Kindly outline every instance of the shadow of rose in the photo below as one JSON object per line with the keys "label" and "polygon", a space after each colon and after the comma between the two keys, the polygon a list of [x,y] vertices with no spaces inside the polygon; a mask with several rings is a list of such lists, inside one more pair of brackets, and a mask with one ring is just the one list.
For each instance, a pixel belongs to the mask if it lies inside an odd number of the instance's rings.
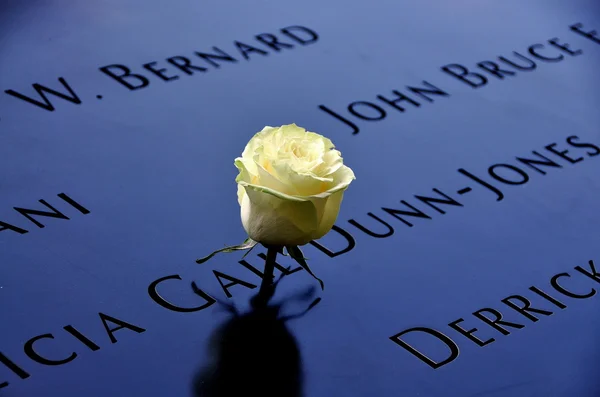
{"label": "shadow of rose", "polygon": [[269,286],[261,286],[260,292],[250,299],[250,311],[240,314],[234,306],[222,303],[230,313],[230,318],[216,329],[209,340],[210,362],[196,374],[192,385],[194,397],[260,396],[265,397],[303,397],[303,383],[304,377],[301,353],[297,340],[288,327],[286,322],[300,318],[320,302],[321,298],[317,298],[303,311],[294,315],[282,316],[281,309],[287,303],[294,300],[307,302],[314,298],[315,288],[311,287],[276,304],[270,304],[277,282]]}

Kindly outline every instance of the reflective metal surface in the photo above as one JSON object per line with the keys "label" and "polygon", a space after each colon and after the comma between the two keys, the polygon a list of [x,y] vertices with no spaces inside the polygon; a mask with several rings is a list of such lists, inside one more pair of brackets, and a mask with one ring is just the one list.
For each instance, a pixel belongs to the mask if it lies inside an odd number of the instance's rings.
{"label": "reflective metal surface", "polygon": [[[288,2],[4,1],[0,13],[0,368],[0,396],[218,396],[262,390],[285,396],[599,396],[600,266],[600,134],[599,97],[600,37],[600,9],[594,1],[374,1]],[[253,134],[264,126],[294,123],[330,137],[358,177],[346,194],[334,231],[304,250],[311,266],[325,283],[325,290],[286,256],[277,263],[292,270],[277,287],[270,310],[257,311],[248,304],[260,286],[264,250],[256,249],[248,256],[223,254],[200,266],[194,260],[224,245],[238,244],[246,237],[239,218],[233,161]],[[304,312],[316,297],[322,300],[304,315],[286,319]],[[237,315],[217,300],[236,305]],[[201,288],[200,296],[191,290],[192,280]]]}

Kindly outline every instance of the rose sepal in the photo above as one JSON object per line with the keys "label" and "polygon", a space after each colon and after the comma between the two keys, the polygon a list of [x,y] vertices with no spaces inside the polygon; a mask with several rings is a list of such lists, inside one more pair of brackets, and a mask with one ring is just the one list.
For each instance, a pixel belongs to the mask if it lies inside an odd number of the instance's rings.
{"label": "rose sepal", "polygon": [[215,251],[203,258],[196,260],[196,263],[201,264],[207,261],[217,254],[220,253],[229,253],[237,251],[247,250],[248,251],[244,254],[244,258],[258,243],[250,238],[247,238],[242,244],[238,245],[225,247],[221,249]]}
{"label": "rose sepal", "polygon": [[310,268],[301,250],[298,246],[286,246],[286,249],[290,256],[306,271],[314,278],[318,281],[320,285],[322,290],[324,290],[324,283],[321,279],[316,276]]}

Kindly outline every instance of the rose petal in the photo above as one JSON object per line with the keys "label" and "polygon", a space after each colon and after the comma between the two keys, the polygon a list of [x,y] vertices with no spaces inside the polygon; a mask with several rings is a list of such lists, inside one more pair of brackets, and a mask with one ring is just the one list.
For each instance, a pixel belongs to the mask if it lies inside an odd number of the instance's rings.
{"label": "rose petal", "polygon": [[343,189],[334,193],[328,197],[325,201],[325,205],[322,211],[324,215],[321,217],[317,231],[313,235],[313,239],[318,239],[324,236],[330,231],[334,224],[337,218],[343,198],[344,193]]}
{"label": "rose petal", "polygon": [[311,201],[290,201],[271,195],[266,192],[257,190],[250,186],[246,186],[246,195],[242,201],[241,210],[242,223],[249,237],[264,244],[279,245],[302,245],[311,240],[313,235],[319,226],[315,207]]}

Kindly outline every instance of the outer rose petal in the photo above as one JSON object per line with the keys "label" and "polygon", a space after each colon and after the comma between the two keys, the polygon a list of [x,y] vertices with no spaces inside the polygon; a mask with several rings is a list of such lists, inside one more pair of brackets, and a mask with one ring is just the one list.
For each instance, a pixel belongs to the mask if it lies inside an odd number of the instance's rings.
{"label": "outer rose petal", "polygon": [[337,218],[343,198],[344,190],[340,190],[333,194],[328,197],[323,211],[323,215],[320,221],[317,231],[313,234],[312,239],[316,240],[326,235],[330,231],[334,224]]}
{"label": "outer rose petal", "polygon": [[311,201],[291,201],[283,199],[267,192],[257,190],[253,187],[245,186],[246,194],[242,197],[241,210],[242,223],[250,238],[267,245],[304,245],[313,239],[313,235],[318,228],[319,224],[315,207]]}
{"label": "outer rose petal", "polygon": [[331,188],[324,192],[310,196],[307,196],[308,199],[319,198],[325,198],[341,190],[347,189],[351,182],[356,179],[354,173],[350,168],[346,166],[342,166],[333,176],[334,178],[334,182]]}
{"label": "outer rose petal", "polygon": [[237,184],[237,192],[238,202],[241,207],[244,196],[246,196],[246,194],[245,190],[243,186],[239,184]]}

